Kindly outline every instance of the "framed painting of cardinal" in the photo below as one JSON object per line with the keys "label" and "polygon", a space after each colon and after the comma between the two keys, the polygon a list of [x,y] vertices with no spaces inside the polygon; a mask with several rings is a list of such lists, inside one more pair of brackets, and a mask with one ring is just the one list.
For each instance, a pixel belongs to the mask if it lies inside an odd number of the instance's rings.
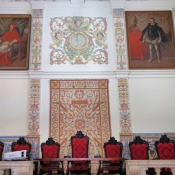
{"label": "framed painting of cardinal", "polygon": [[173,18],[172,11],[125,11],[126,22],[128,53],[128,61],[130,69],[174,69],[175,67],[174,37],[173,22]]}
{"label": "framed painting of cardinal", "polygon": [[31,19],[31,15],[29,14],[21,14],[17,15],[13,14],[1,14],[0,17],[0,70],[28,70],[29,68],[29,55],[30,37]]}

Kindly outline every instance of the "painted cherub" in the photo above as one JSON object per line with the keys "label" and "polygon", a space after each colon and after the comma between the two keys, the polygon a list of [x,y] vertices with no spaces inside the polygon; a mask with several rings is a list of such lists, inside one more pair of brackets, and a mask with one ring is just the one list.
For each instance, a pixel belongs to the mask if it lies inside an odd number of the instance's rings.
{"label": "painted cherub", "polygon": [[60,47],[62,44],[64,36],[62,32],[60,31],[56,31],[55,33],[54,31],[52,35],[51,33],[51,38],[53,42],[52,46],[57,45],[55,46]]}
{"label": "painted cherub", "polygon": [[105,45],[107,35],[104,35],[104,33],[100,31],[96,31],[98,32],[95,32],[94,36],[95,38],[95,42],[97,46],[102,47],[107,47],[106,43]]}

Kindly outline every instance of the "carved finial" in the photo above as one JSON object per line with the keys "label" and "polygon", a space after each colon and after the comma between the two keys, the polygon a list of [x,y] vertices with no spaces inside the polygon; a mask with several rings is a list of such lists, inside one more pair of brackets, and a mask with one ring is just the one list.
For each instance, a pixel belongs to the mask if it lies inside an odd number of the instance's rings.
{"label": "carved finial", "polygon": [[80,138],[84,137],[84,133],[83,135],[82,131],[77,131],[76,137]]}
{"label": "carved finial", "polygon": [[18,141],[17,139],[17,144],[22,145],[27,143],[25,139],[23,138],[25,137],[20,137]]}
{"label": "carved finial", "polygon": [[167,143],[171,140],[166,136],[168,135],[161,135],[160,142],[163,143]]}
{"label": "carved finial", "polygon": [[112,143],[117,143],[117,140],[115,140],[115,137],[110,137],[110,140],[107,142]]}
{"label": "carved finial", "polygon": [[50,138],[47,138],[49,139],[45,142],[50,145],[51,145],[55,143],[55,142],[51,136]]}
{"label": "carved finial", "polygon": [[143,143],[143,140],[139,137],[141,136],[135,136],[134,142],[139,144]]}

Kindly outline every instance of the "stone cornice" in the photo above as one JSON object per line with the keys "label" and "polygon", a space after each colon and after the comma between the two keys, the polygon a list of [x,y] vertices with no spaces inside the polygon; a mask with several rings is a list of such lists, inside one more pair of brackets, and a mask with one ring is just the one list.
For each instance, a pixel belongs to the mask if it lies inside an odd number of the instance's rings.
{"label": "stone cornice", "polygon": [[56,72],[52,71],[1,71],[0,78],[1,79],[55,79],[70,79],[95,78],[93,79],[100,78],[98,79],[105,78],[109,79],[126,78],[175,78],[175,70],[126,70],[124,71],[88,71],[90,72],[82,71],[76,71],[78,72],[72,71],[67,72],[59,71],[61,72],[55,71]]}

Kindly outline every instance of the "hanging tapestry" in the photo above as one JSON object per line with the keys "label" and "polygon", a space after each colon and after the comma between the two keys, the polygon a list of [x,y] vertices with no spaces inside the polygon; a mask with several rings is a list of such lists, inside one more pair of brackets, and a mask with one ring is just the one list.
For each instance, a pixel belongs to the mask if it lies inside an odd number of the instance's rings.
{"label": "hanging tapestry", "polygon": [[61,145],[60,153],[60,157],[63,157],[67,155],[71,156],[70,137],[75,135],[78,131],[82,130],[83,134],[88,136],[90,140],[89,147],[89,157],[93,157],[97,155],[104,157],[103,148],[103,144],[110,139],[111,135],[110,117],[109,108],[108,82],[108,80],[104,79],[90,79],[84,80],[50,80],[50,136]]}

